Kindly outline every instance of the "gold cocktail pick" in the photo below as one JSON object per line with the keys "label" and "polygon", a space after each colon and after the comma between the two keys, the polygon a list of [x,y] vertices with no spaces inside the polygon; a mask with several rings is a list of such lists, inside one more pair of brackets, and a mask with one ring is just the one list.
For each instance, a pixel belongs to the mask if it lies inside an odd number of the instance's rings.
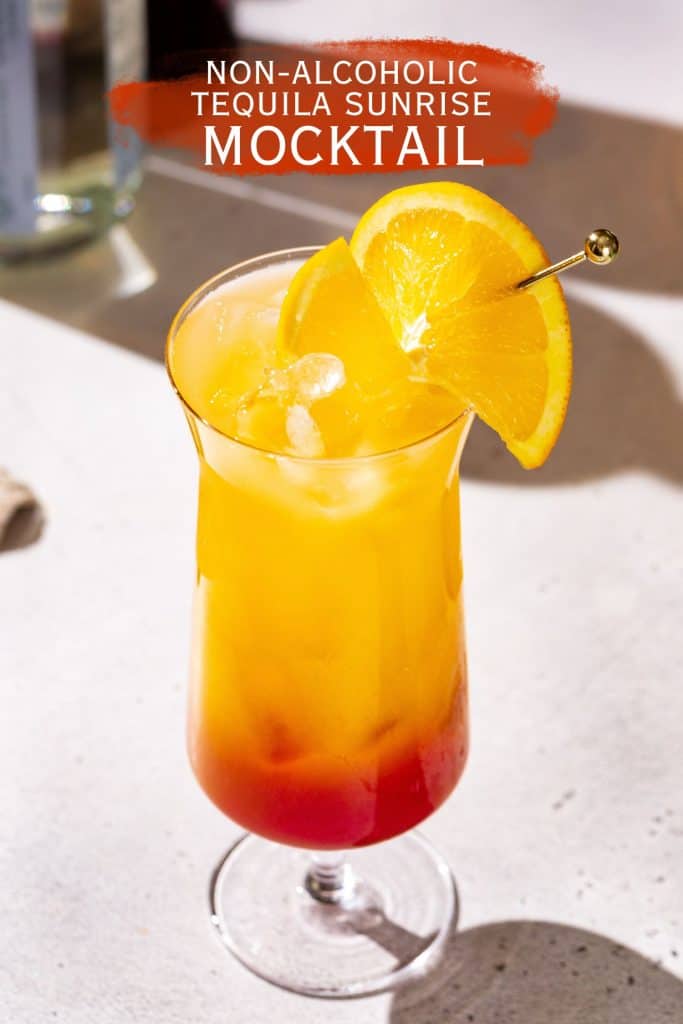
{"label": "gold cocktail pick", "polygon": [[516,289],[524,289],[540,281],[549,276],[557,274],[586,260],[597,265],[605,265],[613,261],[619,251],[619,242],[617,236],[606,228],[600,228],[592,231],[586,238],[583,250],[565,259],[547,267],[524,279],[516,285]]}

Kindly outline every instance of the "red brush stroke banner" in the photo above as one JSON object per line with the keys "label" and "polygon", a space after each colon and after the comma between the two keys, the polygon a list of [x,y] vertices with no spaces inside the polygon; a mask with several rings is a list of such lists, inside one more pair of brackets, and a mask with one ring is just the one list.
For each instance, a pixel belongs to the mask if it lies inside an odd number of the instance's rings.
{"label": "red brush stroke banner", "polygon": [[552,125],[559,93],[543,81],[542,66],[525,57],[485,46],[438,39],[414,40],[365,40],[323,43],[313,48],[281,51],[276,57],[262,57],[254,47],[207,60],[205,71],[176,81],[118,84],[109,95],[112,116],[117,124],[130,127],[151,144],[189,149],[208,170],[229,174],[349,173],[475,165],[525,164],[530,158],[534,140]]}

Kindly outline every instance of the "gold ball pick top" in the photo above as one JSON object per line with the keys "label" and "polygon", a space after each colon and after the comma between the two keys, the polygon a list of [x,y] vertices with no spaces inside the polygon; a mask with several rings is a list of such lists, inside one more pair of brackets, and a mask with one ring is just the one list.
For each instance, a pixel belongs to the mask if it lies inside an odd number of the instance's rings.
{"label": "gold ball pick top", "polygon": [[565,259],[543,269],[523,280],[516,285],[516,289],[524,289],[548,277],[559,273],[586,260],[597,265],[607,265],[615,259],[619,251],[619,242],[617,236],[609,230],[604,228],[599,228],[592,231],[585,240],[583,250]]}

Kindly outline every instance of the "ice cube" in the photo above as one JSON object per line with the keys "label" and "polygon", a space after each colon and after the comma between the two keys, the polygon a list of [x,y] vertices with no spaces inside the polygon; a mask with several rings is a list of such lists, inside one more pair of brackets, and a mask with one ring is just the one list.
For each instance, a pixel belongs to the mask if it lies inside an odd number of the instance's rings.
{"label": "ice cube", "polygon": [[321,433],[311,414],[306,406],[296,402],[288,408],[286,416],[286,432],[294,454],[309,458],[323,457],[325,453],[325,447]]}
{"label": "ice cube", "polygon": [[308,407],[321,399],[328,397],[343,386],[345,382],[344,364],[337,356],[321,353],[310,353],[284,368],[269,368],[264,371],[264,380],[259,391],[261,395],[278,395],[295,403]]}
{"label": "ice cube", "polygon": [[298,360],[289,368],[288,373],[291,387],[294,392],[299,403],[308,406],[321,399],[329,396],[342,387],[346,379],[344,365],[340,358],[330,354],[320,353],[309,353]]}
{"label": "ice cube", "polygon": [[[310,353],[286,366],[270,366],[263,368],[255,387],[235,397],[233,389],[220,388],[211,400],[213,414],[219,427],[225,430],[230,426],[241,439],[277,451],[310,458],[323,457],[326,453],[327,422],[335,411],[328,403],[344,397],[339,394],[346,382],[344,365],[338,357],[322,353]],[[318,409],[322,410],[322,423],[318,416]],[[316,406],[316,419],[310,412]]]}

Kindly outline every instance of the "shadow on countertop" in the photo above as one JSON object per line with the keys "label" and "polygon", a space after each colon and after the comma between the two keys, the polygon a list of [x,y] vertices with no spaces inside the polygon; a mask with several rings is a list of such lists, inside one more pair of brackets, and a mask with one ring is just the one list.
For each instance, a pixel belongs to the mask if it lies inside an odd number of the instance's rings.
{"label": "shadow on countertop", "polygon": [[533,472],[525,471],[507,451],[497,435],[480,422],[475,422],[463,455],[462,474],[464,478],[501,483],[537,486],[575,483],[620,472],[644,471],[683,486],[683,456],[681,452],[683,433],[683,407],[668,369],[644,338],[635,333],[623,322],[610,317],[602,310],[569,297],[569,305],[574,343],[574,376],[572,394],[563,431],[547,463]]}
{"label": "shadow on countertop", "polygon": [[682,295],[683,275],[681,268],[681,224],[683,220],[683,132],[678,126],[561,101],[552,128],[536,141],[530,162],[526,165],[444,169],[430,171],[325,177],[299,174],[283,178],[261,178],[252,180],[360,213],[388,191],[411,183],[455,179],[487,192],[522,218],[543,242],[551,260],[558,260],[580,249],[589,230],[608,226],[618,234],[621,244],[620,258],[605,272],[586,266],[571,271],[573,280],[604,281],[611,287],[657,294]]}
{"label": "shadow on countertop", "polygon": [[673,1024],[679,1020],[683,1003],[683,982],[634,951],[596,933],[551,922],[505,921],[465,930],[452,936],[440,966],[420,981],[395,994],[388,1019],[393,1024]]}

